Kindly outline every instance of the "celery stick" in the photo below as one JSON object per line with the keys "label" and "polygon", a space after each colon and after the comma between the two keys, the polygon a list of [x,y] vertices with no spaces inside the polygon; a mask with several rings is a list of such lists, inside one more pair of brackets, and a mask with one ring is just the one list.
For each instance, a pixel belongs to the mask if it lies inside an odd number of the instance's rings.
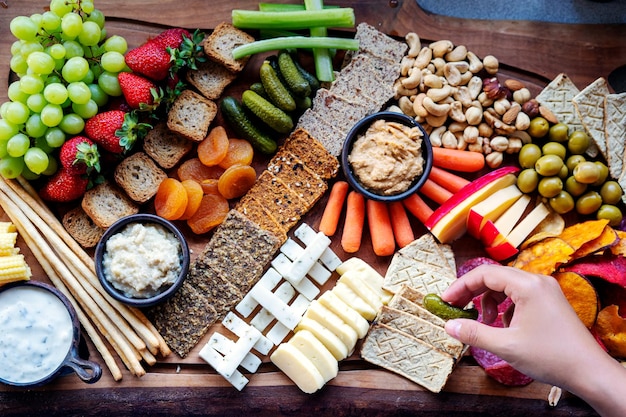
{"label": "celery stick", "polygon": [[239,46],[233,49],[232,53],[234,59],[239,59],[249,55],[275,50],[286,49],[303,49],[326,48],[330,48],[346,50],[358,50],[359,44],[358,40],[345,38],[329,37],[316,37],[294,36],[292,37],[283,37],[261,40]]}
{"label": "celery stick", "polygon": [[[332,82],[334,79],[334,75],[331,55],[328,48],[314,48],[313,51],[317,79],[324,82]],[[304,6],[307,11],[322,10],[323,8],[323,0],[304,0]],[[310,35],[313,37],[327,37],[327,27],[315,27],[310,29]]]}
{"label": "celery stick", "polygon": [[[259,11],[275,12],[279,12],[305,10],[305,6],[302,4],[292,4],[272,3],[261,2],[259,5]],[[323,8],[326,9],[335,9],[341,7],[336,5],[324,5]]]}
{"label": "celery stick", "polygon": [[354,27],[355,23],[355,17],[353,8],[337,8],[338,9],[311,10],[276,12],[267,12],[237,9],[232,11],[232,24],[236,27],[244,29],[283,29],[287,30],[304,29],[315,27]]}

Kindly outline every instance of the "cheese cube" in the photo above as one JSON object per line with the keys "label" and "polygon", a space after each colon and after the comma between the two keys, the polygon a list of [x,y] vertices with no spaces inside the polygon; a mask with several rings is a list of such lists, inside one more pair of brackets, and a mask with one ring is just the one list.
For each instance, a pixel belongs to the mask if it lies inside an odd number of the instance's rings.
{"label": "cheese cube", "polygon": [[326,347],[310,332],[306,330],[301,330],[294,335],[288,342],[305,355],[315,366],[322,376],[325,383],[338,375],[338,362]]}
{"label": "cheese cube", "polygon": [[319,298],[319,302],[342,319],[345,323],[349,325],[356,331],[359,338],[362,338],[366,335],[369,328],[369,323],[353,308],[348,305],[337,296],[331,290],[326,292]]}
{"label": "cheese cube", "polygon": [[342,319],[321,304],[318,300],[314,300],[310,305],[304,316],[316,321],[334,333],[346,346],[348,351],[352,351],[354,348],[358,339],[356,331],[342,320]]}
{"label": "cheese cube", "polygon": [[316,321],[306,317],[303,318],[298,325],[295,330],[296,333],[303,330],[307,330],[314,334],[315,337],[323,343],[325,347],[329,350],[338,361],[345,359],[348,355],[348,349],[344,343],[331,331]]}
{"label": "cheese cube", "polygon": [[269,359],[283,372],[304,392],[310,394],[315,392],[325,385],[324,379],[321,374],[310,360],[301,352],[293,346],[287,343],[280,344]]}

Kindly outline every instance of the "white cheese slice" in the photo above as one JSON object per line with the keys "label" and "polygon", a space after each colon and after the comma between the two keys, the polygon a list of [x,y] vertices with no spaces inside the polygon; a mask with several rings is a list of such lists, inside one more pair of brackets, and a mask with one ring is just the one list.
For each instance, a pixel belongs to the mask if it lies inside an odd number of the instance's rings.
{"label": "white cheese slice", "polygon": [[317,339],[321,341],[324,345],[333,355],[337,361],[345,359],[348,355],[348,349],[344,343],[331,331],[316,321],[305,317],[304,316],[294,331],[297,332],[303,330],[307,330],[314,334]]}
{"label": "white cheese slice", "polygon": [[[342,263],[341,259],[328,247],[322,254],[319,258],[321,262],[328,270],[333,271]],[[306,245],[310,244],[316,235],[316,233],[307,223],[303,223],[294,231],[294,235],[299,239]]]}
{"label": "white cheese slice", "polygon": [[[287,239],[287,241],[281,246],[280,251],[283,254],[291,261],[295,260],[305,252],[305,249],[301,247],[298,243],[291,239]],[[322,285],[331,277],[331,272],[318,262],[316,261],[307,272],[310,277],[321,285]],[[285,278],[287,279],[288,270],[286,266],[292,264],[283,263],[285,264],[280,266],[284,268]],[[315,238],[315,235],[311,236]]]}
{"label": "white cheese slice", "polygon": [[[223,319],[222,324],[229,330],[239,337],[245,334],[246,329],[250,326],[243,320],[230,311]],[[266,356],[274,346],[270,340],[265,337],[262,334],[258,341],[255,343],[254,348],[260,353]]]}
{"label": "white cheese slice", "polygon": [[358,339],[356,331],[330,310],[323,306],[318,300],[313,300],[305,313],[304,317],[309,318],[316,321],[334,333],[346,346],[348,351],[352,351],[354,348]]}
{"label": "white cheese slice", "polygon": [[[207,343],[199,352],[199,356],[215,369],[219,366],[219,363],[223,360],[223,356]],[[238,390],[241,391],[249,381],[242,373],[237,370],[229,377],[225,377],[226,380]]]}
{"label": "white cheese slice", "polygon": [[366,285],[364,283],[359,277],[359,273],[356,271],[348,271],[339,278],[338,282],[344,283],[371,306],[374,310],[378,311],[383,304],[380,296]]}
{"label": "white cheese slice", "polygon": [[[282,279],[281,274],[273,268],[270,267],[263,275],[255,285],[259,285],[270,290],[276,287]],[[240,302],[236,305],[235,310],[240,313],[244,317],[248,317],[255,309],[258,305],[258,303],[248,292]]]}
{"label": "white cheese slice", "polygon": [[320,373],[310,360],[301,352],[291,345],[287,343],[280,344],[269,359],[283,372],[304,392],[310,394],[315,392],[324,386],[324,379]]}
{"label": "white cheese slice", "polygon": [[[291,283],[297,291],[305,296],[310,300],[314,299],[318,295],[320,291],[318,287],[314,284],[305,276],[302,280],[296,283],[291,282]],[[279,253],[272,262],[272,266],[284,277],[287,275],[292,265],[291,261],[283,253]],[[322,269],[324,268],[320,266]]]}
{"label": "white cheese slice", "polygon": [[289,341],[288,344],[292,345],[306,356],[315,366],[322,376],[325,383],[338,375],[338,362],[326,347],[310,332],[306,330],[301,330],[294,335]]}
{"label": "white cheese slice", "polygon": [[[231,350],[235,348],[235,342],[223,335],[217,332],[214,332],[209,340],[208,344],[221,354],[225,355]],[[256,372],[262,362],[259,357],[249,352],[250,353],[246,354],[240,364],[243,368],[252,373]]]}
{"label": "white cheese slice", "polygon": [[[266,333],[266,337],[275,344],[277,345],[281,343],[289,333],[291,330],[279,322],[278,322]],[[311,301],[305,297],[301,294],[296,297],[296,299],[291,303],[291,307],[295,314],[302,317],[309,305]]]}
{"label": "white cheese slice", "polygon": [[393,294],[390,292],[383,289],[384,281],[384,277],[380,274],[370,265],[361,259],[356,257],[354,257],[345,261],[337,268],[337,272],[342,275],[348,271],[354,271],[358,272],[358,276],[364,283],[368,285],[373,292],[377,293],[385,306],[389,302]]}
{"label": "white cheese slice", "polygon": [[220,362],[216,371],[226,378],[230,377],[236,371],[238,367],[262,335],[258,330],[251,326],[248,326],[244,333],[234,344],[224,356],[222,361]]}
{"label": "white cheese slice", "polygon": [[293,261],[292,266],[285,276],[286,279],[293,283],[297,283],[302,280],[317,261],[325,250],[329,247],[331,241],[327,236],[320,232],[315,237],[311,243],[307,245],[304,251],[297,257]]}
{"label": "white cheese slice", "polygon": [[[261,308],[254,317],[250,320],[250,324],[262,332],[266,329],[275,318],[270,311],[265,308]],[[274,293],[282,302],[288,303],[294,296],[296,292],[292,286],[287,282],[283,282],[276,290]]]}
{"label": "white cheese slice", "polygon": [[369,328],[369,323],[356,310],[348,305],[338,297],[331,290],[326,292],[317,300],[324,306],[341,318],[344,322],[352,327],[356,331],[358,338],[362,338],[366,335]]}
{"label": "white cheese slice", "polygon": [[271,313],[276,319],[288,328],[293,329],[297,325],[300,318],[298,315],[293,312],[289,305],[280,299],[277,295],[265,288],[255,286],[249,291],[253,298],[257,300],[261,306]]}
{"label": "white cheese slice", "polygon": [[337,282],[331,291],[349,306],[356,310],[364,318],[369,321],[373,321],[378,311],[372,307],[349,287],[349,286],[342,282]]}

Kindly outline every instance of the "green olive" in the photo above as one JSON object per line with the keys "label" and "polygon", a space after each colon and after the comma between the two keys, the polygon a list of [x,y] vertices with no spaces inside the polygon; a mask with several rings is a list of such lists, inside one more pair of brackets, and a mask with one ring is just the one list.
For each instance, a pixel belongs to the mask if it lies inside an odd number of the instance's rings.
{"label": "green olive", "polygon": [[559,142],[566,142],[568,139],[568,135],[569,127],[564,123],[557,123],[549,128],[548,137],[549,140]]}
{"label": "green olive", "polygon": [[573,174],[576,180],[581,183],[587,184],[591,184],[597,181],[600,177],[601,172],[599,166],[593,162],[589,161],[579,163],[574,169]]}
{"label": "green olive", "polygon": [[553,197],[557,195],[562,191],[563,187],[563,182],[559,177],[555,176],[545,177],[540,180],[538,184],[537,189],[540,195],[544,197],[549,198]]}
{"label": "green olive", "polygon": [[591,214],[595,212],[599,209],[602,204],[602,200],[600,194],[595,191],[590,191],[580,196],[577,200],[575,206],[577,212],[582,215],[587,215]]}
{"label": "green olive", "polygon": [[598,187],[602,185],[607,179],[609,174],[609,171],[607,165],[602,162],[598,161],[593,162],[599,167],[600,171],[600,175],[597,181],[595,181],[592,185],[596,187]]}
{"label": "green olive", "polygon": [[603,204],[598,210],[596,217],[598,219],[608,219],[610,226],[614,227],[618,226],[621,222],[623,217],[621,212],[619,208],[613,205],[607,204]]}
{"label": "green olive", "polygon": [[537,116],[531,120],[527,132],[531,137],[536,138],[542,138],[548,134],[549,130],[549,124],[547,120],[541,116]]}
{"label": "green olive", "polygon": [[560,172],[561,168],[564,164],[563,159],[556,155],[550,154],[541,157],[536,161],[535,165],[535,169],[539,175],[546,176],[552,176],[556,175]]}
{"label": "green olive", "polygon": [[566,165],[564,164],[561,169],[559,173],[558,172],[558,177],[564,180],[569,176],[569,172],[570,172]]}
{"label": "green olive", "polygon": [[521,171],[518,176],[517,181],[517,185],[521,192],[526,193],[526,194],[534,192],[536,189],[539,181],[539,177],[536,171],[532,168],[528,168]]}
{"label": "green olive", "polygon": [[523,145],[518,154],[518,159],[519,163],[522,168],[532,168],[535,164],[538,159],[542,156],[542,152],[541,148],[537,145],[533,143],[530,143]]}
{"label": "green olive", "polygon": [[600,190],[600,194],[602,198],[603,204],[611,204],[613,205],[618,203],[621,199],[623,192],[621,187],[618,182],[610,180],[612,181],[606,181],[602,186]]}
{"label": "green olive", "polygon": [[574,209],[575,205],[574,199],[569,193],[565,191],[561,191],[555,196],[549,199],[549,203],[552,209],[556,212],[560,214],[564,214],[569,212]]}
{"label": "green olive", "polygon": [[556,142],[548,142],[542,147],[542,151],[544,155],[551,154],[559,156],[562,160],[565,160],[567,150],[563,144]]}
{"label": "green olive", "polygon": [[586,152],[588,148],[590,143],[590,139],[588,135],[583,131],[578,130],[571,133],[567,142],[568,150],[573,154],[582,154]]}
{"label": "green olive", "polygon": [[574,168],[580,163],[586,161],[585,157],[582,155],[570,155],[572,156],[568,157],[565,163],[570,173],[573,172]]}
{"label": "green olive", "polygon": [[588,186],[587,184],[579,183],[573,176],[569,176],[565,182],[564,189],[570,194],[575,197],[579,196],[586,192]]}

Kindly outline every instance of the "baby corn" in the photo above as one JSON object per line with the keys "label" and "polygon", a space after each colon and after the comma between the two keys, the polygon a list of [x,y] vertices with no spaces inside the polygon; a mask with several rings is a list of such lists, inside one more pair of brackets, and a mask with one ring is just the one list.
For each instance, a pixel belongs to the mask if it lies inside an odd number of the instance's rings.
{"label": "baby corn", "polygon": [[0,222],[0,286],[11,282],[31,279],[31,271],[23,255],[19,253],[19,249],[16,245],[17,237],[16,229],[14,224],[10,222]]}

